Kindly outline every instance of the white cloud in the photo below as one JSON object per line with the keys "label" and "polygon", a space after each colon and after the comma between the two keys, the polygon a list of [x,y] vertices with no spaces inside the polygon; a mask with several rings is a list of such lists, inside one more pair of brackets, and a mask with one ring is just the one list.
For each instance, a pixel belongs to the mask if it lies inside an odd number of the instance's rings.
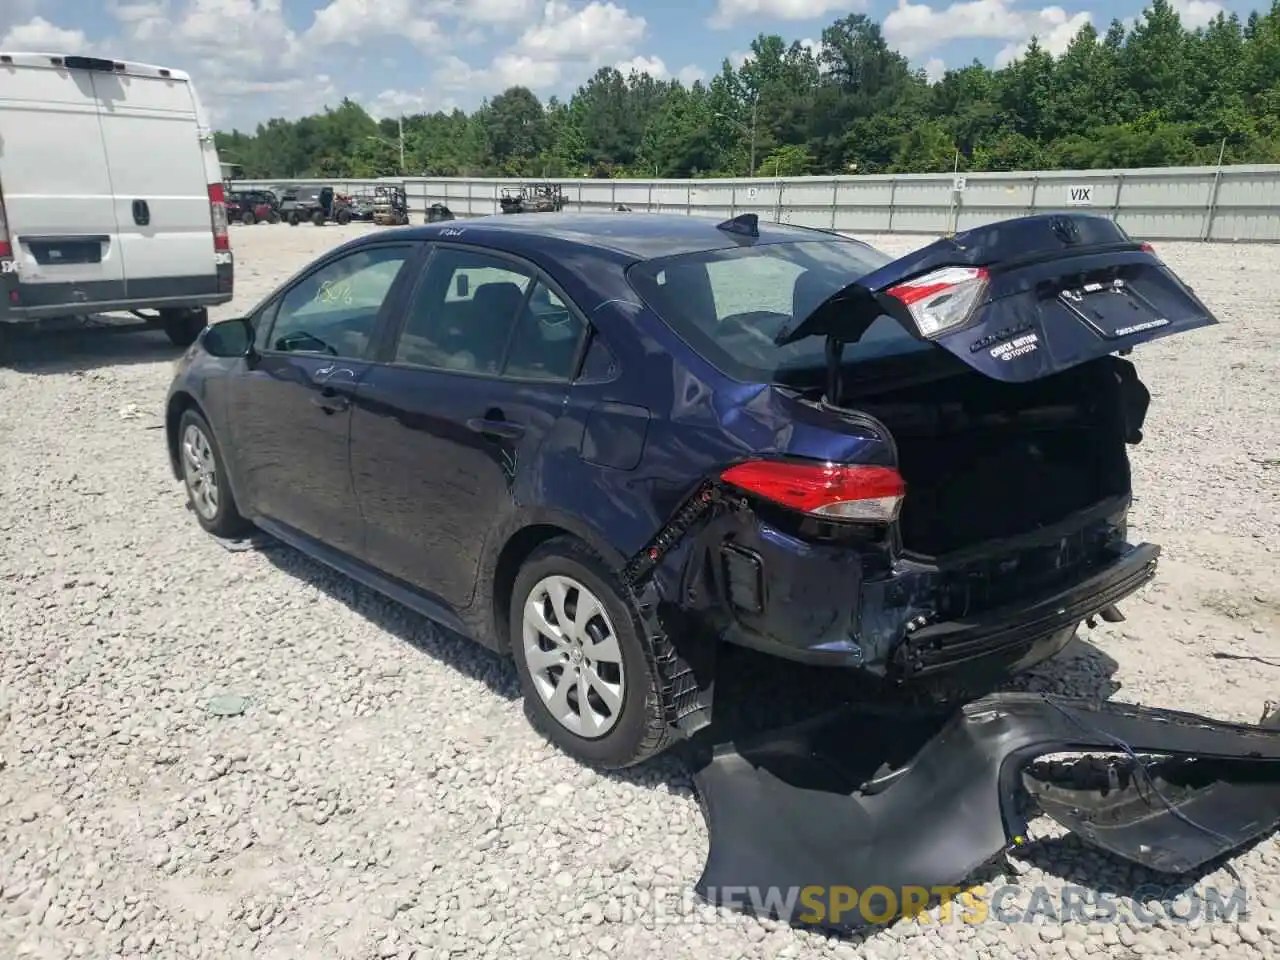
{"label": "white cloud", "polygon": [[731,51],[727,58],[734,69],[741,69],[748,61],[752,59],[752,55],[750,52],[736,51]]}
{"label": "white cloud", "polygon": [[909,0],[898,0],[897,7],[886,16],[883,25],[884,36],[889,45],[908,56],[918,55],[955,39],[1000,39],[1010,42],[999,56],[1010,56],[1025,45],[1033,35],[1039,37],[1041,45],[1052,51],[1062,51],[1082,26],[1092,20],[1088,12],[1069,14],[1062,7],[1051,6],[1036,10],[1014,9],[1011,0],[959,0],[940,10]]}
{"label": "white cloud", "polygon": [[924,66],[924,70],[927,78],[930,83],[937,83],[943,78],[946,68],[945,62],[939,58],[935,57],[929,59]]}
{"label": "white cloud", "polygon": [[705,81],[707,78],[707,73],[702,69],[692,64],[681,68],[676,74],[676,78],[683,86],[692,86],[695,82]]}
{"label": "white cloud", "polygon": [[84,31],[61,28],[38,15],[24,23],[16,24],[0,38],[0,49],[16,51],[62,54],[82,54],[89,50],[91,46]]}
{"label": "white cloud", "polygon": [[725,29],[743,20],[765,17],[786,21],[811,20],[838,11],[841,15],[866,8],[865,0],[718,0],[715,11],[707,21],[708,25],[716,29]]}
{"label": "white cloud", "polygon": [[512,86],[521,85],[536,91],[554,86],[560,80],[560,64],[555,61],[540,61],[509,51],[496,56],[488,68],[474,68],[457,56],[447,56],[435,70],[432,77],[432,86],[438,89],[470,93],[473,101],[486,96],[490,97]]}
{"label": "white cloud", "polygon": [[[1091,21],[1091,16],[1087,11],[1068,16],[1059,8],[1047,8],[1040,13],[1044,15],[1052,11],[1066,18],[1054,23],[1045,23],[1037,29],[1035,35],[1040,47],[1055,57],[1063,54],[1080,30]],[[1024,55],[1029,47],[1030,37],[1024,42],[1007,44],[995,55],[994,64],[997,68],[1006,66]]]}
{"label": "white cloud", "polygon": [[374,119],[395,118],[439,111],[450,112],[458,106],[458,102],[452,97],[440,97],[435,90],[419,90],[415,91],[391,89],[382,90],[371,102],[366,104],[366,108]]}
{"label": "white cloud", "polygon": [[439,26],[425,15],[425,7],[417,0],[331,0],[328,4],[315,12],[313,23],[304,35],[304,41],[319,46],[344,45],[359,46],[371,38],[393,36],[404,37],[422,49],[433,49],[443,37]]}
{"label": "white cloud", "polygon": [[1171,0],[1171,5],[1178,14],[1184,26],[1190,29],[1194,29],[1206,26],[1224,10],[1223,5],[1212,0]]}
{"label": "white cloud", "polygon": [[[657,80],[664,81],[672,79],[673,75],[660,57],[647,57],[638,55],[615,64],[615,68],[626,78],[632,71],[648,74]],[[703,70],[695,65],[689,64],[677,71],[673,77],[683,85],[690,86],[695,82],[705,80],[707,75]]]}
{"label": "white cloud", "polygon": [[516,45],[520,52],[539,60],[582,58],[596,60],[629,53],[645,36],[647,24],[644,18],[630,14],[626,9],[613,3],[595,0],[576,10],[563,0],[547,0],[541,20],[524,31]]}
{"label": "white cloud", "polygon": [[491,24],[501,24],[524,23],[532,18],[537,7],[537,0],[434,0],[430,5],[432,12],[475,22]]}

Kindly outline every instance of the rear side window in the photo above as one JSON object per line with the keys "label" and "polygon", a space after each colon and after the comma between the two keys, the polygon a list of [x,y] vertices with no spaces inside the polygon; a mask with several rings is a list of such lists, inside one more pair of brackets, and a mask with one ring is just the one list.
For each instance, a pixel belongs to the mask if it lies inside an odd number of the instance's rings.
{"label": "rear side window", "polygon": [[[888,256],[863,244],[834,238],[687,254],[641,262],[629,269],[628,280],[644,301],[673,331],[709,363],[738,380],[771,382],[797,371],[824,368],[824,340],[816,337],[781,347],[773,343],[777,334],[808,316],[822,302],[852,282],[892,261]],[[859,342],[845,347],[846,362],[930,349],[887,316],[877,319]]]}

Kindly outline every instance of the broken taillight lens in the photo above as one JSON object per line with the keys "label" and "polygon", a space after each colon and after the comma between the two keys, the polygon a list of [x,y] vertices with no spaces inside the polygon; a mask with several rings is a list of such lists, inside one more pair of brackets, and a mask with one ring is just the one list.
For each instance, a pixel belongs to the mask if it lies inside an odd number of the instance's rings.
{"label": "broken taillight lens", "polygon": [[892,287],[885,292],[902,303],[908,308],[921,335],[925,337],[933,337],[959,327],[969,320],[987,288],[989,277],[987,269],[979,267],[945,267]]}
{"label": "broken taillight lens", "polygon": [[905,483],[897,470],[888,467],[811,462],[755,460],[738,464],[724,471],[721,478],[725,483],[783,506],[815,516],[836,520],[890,522],[896,519],[905,493]]}

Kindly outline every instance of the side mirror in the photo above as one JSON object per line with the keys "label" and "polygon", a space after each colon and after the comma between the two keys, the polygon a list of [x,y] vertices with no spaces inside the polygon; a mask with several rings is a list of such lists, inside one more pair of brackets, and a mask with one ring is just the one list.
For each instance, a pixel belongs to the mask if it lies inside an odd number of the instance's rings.
{"label": "side mirror", "polygon": [[209,325],[204,334],[202,344],[206,352],[215,357],[228,358],[236,358],[249,356],[253,352],[254,330],[250,321],[243,317],[215,322]]}

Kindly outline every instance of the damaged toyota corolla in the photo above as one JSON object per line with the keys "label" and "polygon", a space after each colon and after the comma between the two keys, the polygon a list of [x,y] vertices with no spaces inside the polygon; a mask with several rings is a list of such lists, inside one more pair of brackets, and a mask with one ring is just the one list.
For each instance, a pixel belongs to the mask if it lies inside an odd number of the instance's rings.
{"label": "damaged toyota corolla", "polygon": [[1159,547],[1126,540],[1131,478],[1127,447],[1140,441],[1149,397],[1126,354],[1138,343],[1215,323],[1209,311],[1151,250],[1106,218],[1074,214],[1020,218],[977,228],[896,259],[837,233],[760,222],[632,213],[490,217],[372,233],[327,253],[239,320],[216,323],[179,363],[167,405],[170,459],[205,530],[231,537],[252,524],[496,650],[513,654],[532,716],[564,750],[592,764],[615,768],[640,762],[707,720],[715,644],[725,640],[800,661],[851,670],[896,686],[990,678],[1025,669],[1060,651],[1082,621],[1120,616],[1115,605],[1153,577]]}

